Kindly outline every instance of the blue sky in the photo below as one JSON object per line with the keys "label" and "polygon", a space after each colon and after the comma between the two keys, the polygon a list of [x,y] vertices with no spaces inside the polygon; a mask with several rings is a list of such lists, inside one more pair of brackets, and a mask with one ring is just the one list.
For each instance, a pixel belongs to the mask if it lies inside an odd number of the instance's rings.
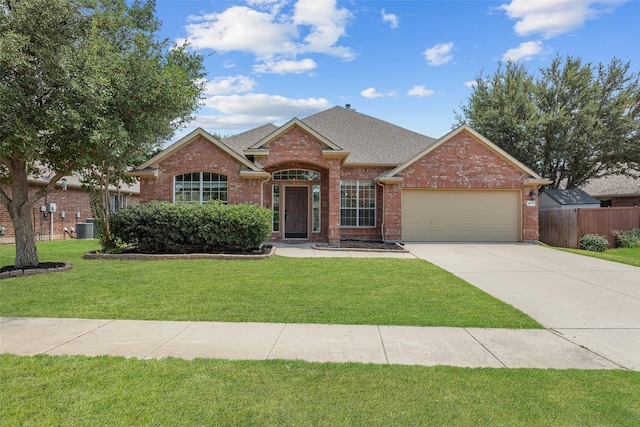
{"label": "blue sky", "polygon": [[504,0],[500,1],[442,0],[351,1],[318,0],[256,0],[234,1],[157,0],[156,13],[163,23],[161,36],[180,42],[188,40],[192,49],[206,56],[207,90],[196,119],[176,139],[196,127],[227,136],[268,123],[282,124],[295,117],[301,118],[336,105],[349,104],[358,111],[432,137],[440,137],[450,131],[455,122],[455,114],[471,93],[471,84],[481,71],[490,74],[496,71],[500,61],[512,60],[523,61],[532,72],[547,66],[556,55],[580,57],[587,62],[608,64],[613,57],[630,62],[633,72],[640,70],[640,23],[640,0]]}

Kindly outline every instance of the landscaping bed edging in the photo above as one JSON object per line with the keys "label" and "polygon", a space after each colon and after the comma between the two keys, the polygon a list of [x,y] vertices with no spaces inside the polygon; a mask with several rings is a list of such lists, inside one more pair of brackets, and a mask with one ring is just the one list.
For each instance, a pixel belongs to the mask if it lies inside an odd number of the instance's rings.
{"label": "landscaping bed edging", "polygon": [[258,260],[272,258],[275,254],[276,250],[276,246],[271,246],[267,252],[263,254],[215,254],[203,253],[181,254],[147,254],[133,253],[111,254],[106,254],[98,253],[94,251],[85,253],[84,258],[90,260],[101,259],[124,260],[171,260],[180,259],[184,260],[207,259],[238,260]]}
{"label": "landscaping bed edging", "polygon": [[59,267],[51,268],[36,268],[16,269],[0,273],[0,280],[16,277],[20,277],[33,275],[40,274],[50,273],[69,270],[73,267],[69,264],[64,262],[64,265]]}

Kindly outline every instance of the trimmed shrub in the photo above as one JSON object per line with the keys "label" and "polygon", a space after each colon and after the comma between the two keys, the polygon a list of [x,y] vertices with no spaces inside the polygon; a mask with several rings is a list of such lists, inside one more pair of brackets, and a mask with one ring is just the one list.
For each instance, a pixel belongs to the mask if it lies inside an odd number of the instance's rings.
{"label": "trimmed shrub", "polygon": [[606,238],[602,236],[594,234],[588,234],[583,236],[580,240],[580,249],[589,251],[600,252],[605,252],[608,242]]}
{"label": "trimmed shrub", "polygon": [[622,231],[616,231],[613,233],[615,240],[616,247],[629,248],[640,247],[640,229],[632,229],[634,230]]}
{"label": "trimmed shrub", "polygon": [[270,236],[272,211],[250,204],[226,205],[220,202],[214,202],[202,204],[158,202],[151,202],[146,204],[130,206],[111,214],[111,232],[120,243],[137,246],[140,251],[158,253],[183,253],[196,251],[213,252],[257,249]]}

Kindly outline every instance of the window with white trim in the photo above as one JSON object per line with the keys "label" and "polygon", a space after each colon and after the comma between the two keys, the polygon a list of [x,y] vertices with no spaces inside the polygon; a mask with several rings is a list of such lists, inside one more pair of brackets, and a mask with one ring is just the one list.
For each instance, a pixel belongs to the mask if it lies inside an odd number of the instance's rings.
{"label": "window with white trim", "polygon": [[341,209],[340,218],[340,225],[346,227],[375,227],[375,208],[376,190],[374,181],[366,181],[346,180],[341,182],[341,186],[340,205]]}
{"label": "window with white trim", "polygon": [[320,217],[321,215],[321,211],[320,207],[321,203],[320,190],[320,185],[313,185],[312,188],[312,232],[316,233],[320,231],[321,221]]}
{"label": "window with white trim", "polygon": [[280,185],[276,184],[272,188],[272,209],[273,213],[272,220],[272,232],[280,232]]}
{"label": "window with white trim", "polygon": [[209,172],[193,172],[174,176],[174,202],[202,203],[215,200],[220,200],[226,204],[228,196],[227,176]]}
{"label": "window with white trim", "polygon": [[114,212],[127,206],[127,196],[124,194],[119,194],[111,193],[109,197],[110,197],[110,209],[113,213]]}
{"label": "window with white trim", "polygon": [[285,170],[273,173],[273,180],[299,181],[317,181],[321,179],[320,173],[313,171],[307,170],[303,170],[294,169],[290,170]]}

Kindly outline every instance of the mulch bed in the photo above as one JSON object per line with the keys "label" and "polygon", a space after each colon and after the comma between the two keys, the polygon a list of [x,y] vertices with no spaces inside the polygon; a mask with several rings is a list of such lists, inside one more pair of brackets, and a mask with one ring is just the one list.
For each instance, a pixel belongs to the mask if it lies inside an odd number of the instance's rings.
{"label": "mulch bed", "polygon": [[341,240],[340,245],[340,249],[365,249],[374,250],[397,251],[405,251],[404,247],[394,242],[372,241],[366,240]]}
{"label": "mulch bed", "polygon": [[263,248],[250,251],[230,251],[214,253],[208,252],[184,251],[188,253],[166,253],[158,254],[141,252],[134,248],[129,248],[121,253],[101,253],[98,251],[87,252],[84,256],[85,259],[104,259],[127,260],[160,260],[183,259],[219,259],[232,260],[236,259],[255,260],[269,258],[273,257],[275,253],[275,247],[270,245],[265,245],[261,247]]}

